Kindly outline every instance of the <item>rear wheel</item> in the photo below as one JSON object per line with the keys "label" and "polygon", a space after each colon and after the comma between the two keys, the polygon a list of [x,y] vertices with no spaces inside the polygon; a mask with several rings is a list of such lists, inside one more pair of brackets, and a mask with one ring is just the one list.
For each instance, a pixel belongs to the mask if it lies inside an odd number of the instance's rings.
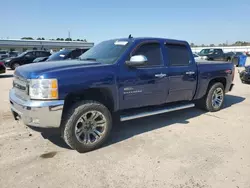
{"label": "rear wheel", "polygon": [[62,123],[61,132],[62,136],[65,141],[71,148],[76,150],[80,152],[85,152],[93,150],[101,146],[107,139],[109,135],[112,125],[112,120],[111,115],[109,111],[105,106],[100,103],[93,101],[84,101],[80,103],[73,106],[69,112],[65,114],[65,117]]}
{"label": "rear wheel", "polygon": [[220,110],[222,108],[224,101],[225,92],[224,91],[224,87],[222,83],[214,83],[209,89],[207,93],[203,98],[198,101],[197,106],[201,107],[201,108],[211,112],[215,112]]}

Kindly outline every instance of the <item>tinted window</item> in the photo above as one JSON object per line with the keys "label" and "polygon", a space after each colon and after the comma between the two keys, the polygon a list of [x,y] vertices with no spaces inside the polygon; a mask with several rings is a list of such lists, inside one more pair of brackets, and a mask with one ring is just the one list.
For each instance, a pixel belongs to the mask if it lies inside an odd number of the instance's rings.
{"label": "tinted window", "polygon": [[214,51],[214,49],[204,49],[200,51],[199,54],[200,55],[205,55],[212,54]]}
{"label": "tinted window", "polygon": [[41,57],[46,57],[50,55],[50,53],[48,52],[41,52]]}
{"label": "tinted window", "polygon": [[41,57],[41,52],[39,51],[35,51],[34,53],[36,57]]}
{"label": "tinted window", "polygon": [[183,45],[171,44],[167,44],[166,46],[166,50],[168,61],[170,66],[186,66],[188,65],[190,60],[189,51],[187,47],[188,46]]}
{"label": "tinted window", "polygon": [[214,52],[215,50],[215,54],[222,54],[224,52],[220,49],[215,49]]}
{"label": "tinted window", "polygon": [[80,49],[76,49],[78,50],[73,50],[71,54],[71,58],[74,59],[78,58],[82,53]]}
{"label": "tinted window", "polygon": [[67,58],[69,53],[72,51],[70,50],[64,49],[66,50],[62,50],[53,54],[50,56],[49,57],[47,61],[52,61],[63,60]]}
{"label": "tinted window", "polygon": [[33,52],[27,52],[25,55],[25,57],[27,57],[31,58],[35,57],[35,53]]}
{"label": "tinted window", "polygon": [[151,66],[160,65],[162,64],[162,59],[160,45],[159,43],[146,43],[148,44],[144,44],[137,49],[136,50],[133,54],[134,55],[144,55],[148,60],[148,65],[153,65]]}

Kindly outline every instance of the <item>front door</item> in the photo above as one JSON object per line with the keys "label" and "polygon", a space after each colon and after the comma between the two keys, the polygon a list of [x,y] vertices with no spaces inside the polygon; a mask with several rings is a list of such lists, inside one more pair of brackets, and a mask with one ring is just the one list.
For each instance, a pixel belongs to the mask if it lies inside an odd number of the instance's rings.
{"label": "front door", "polygon": [[121,73],[125,72],[124,75],[119,75],[119,81],[120,109],[136,108],[141,107],[153,105],[158,105],[164,103],[166,98],[167,84],[168,80],[167,75],[167,70],[164,64],[161,47],[160,43],[154,42],[149,42],[141,44],[138,48],[137,46],[136,50],[130,56],[137,55],[144,55],[148,60],[147,66],[139,67],[134,67],[132,68],[125,65],[120,67],[122,68]]}
{"label": "front door", "polygon": [[167,98],[166,102],[170,102],[192,100],[196,90],[197,82],[197,67],[189,47],[184,42],[183,44],[177,43],[166,43],[165,46],[165,61],[168,67],[169,88],[166,99]]}

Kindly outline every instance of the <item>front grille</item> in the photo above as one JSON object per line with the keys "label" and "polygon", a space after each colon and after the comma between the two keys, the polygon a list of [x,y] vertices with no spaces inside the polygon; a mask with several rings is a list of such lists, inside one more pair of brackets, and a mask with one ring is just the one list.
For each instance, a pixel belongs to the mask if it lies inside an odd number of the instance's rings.
{"label": "front grille", "polygon": [[14,74],[13,87],[15,91],[15,95],[19,98],[23,100],[27,100],[28,98],[28,81],[25,79],[21,77],[19,77],[15,75]]}

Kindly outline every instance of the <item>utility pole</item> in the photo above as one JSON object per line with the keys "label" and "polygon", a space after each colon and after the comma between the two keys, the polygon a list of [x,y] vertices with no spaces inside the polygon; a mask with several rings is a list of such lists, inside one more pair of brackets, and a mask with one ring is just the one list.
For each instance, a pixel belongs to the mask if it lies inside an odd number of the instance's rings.
{"label": "utility pole", "polygon": [[70,31],[68,31],[68,38],[71,38],[70,33]]}

